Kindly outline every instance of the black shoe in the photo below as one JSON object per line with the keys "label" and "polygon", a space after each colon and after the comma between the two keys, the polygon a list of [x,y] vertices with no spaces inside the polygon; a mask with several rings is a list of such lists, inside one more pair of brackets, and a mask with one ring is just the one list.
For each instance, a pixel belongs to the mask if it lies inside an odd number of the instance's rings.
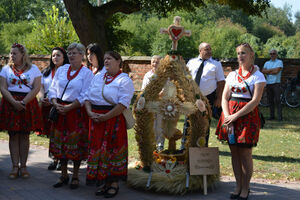
{"label": "black shoe", "polygon": [[240,194],[241,193],[235,194],[231,193],[230,195],[230,199],[238,199]]}
{"label": "black shoe", "polygon": [[104,195],[109,187],[106,185],[103,186],[98,188],[98,189],[95,193],[96,196],[99,196]]}
{"label": "black shoe", "polygon": [[48,167],[48,170],[55,170],[57,166],[57,162],[51,162]]}
{"label": "black shoe", "polygon": [[242,197],[240,196],[236,199],[241,200],[248,200],[249,192],[250,194],[250,189],[248,189],[248,192],[246,197]]}
{"label": "black shoe", "polygon": [[[117,195],[118,191],[119,191],[119,187],[115,187],[111,186],[109,187],[108,187],[104,194],[104,197],[107,198],[111,198]],[[108,191],[113,191],[113,193],[108,193]]]}
{"label": "black shoe", "polygon": [[240,196],[239,195],[238,200],[248,200],[248,198],[249,194],[245,197],[242,197]]}
{"label": "black shoe", "polygon": [[77,189],[79,186],[79,179],[77,178],[72,178],[70,186],[71,189]]}
{"label": "black shoe", "polygon": [[58,188],[64,186],[62,185],[67,185],[69,181],[69,177],[66,177],[62,176],[58,179],[60,180],[55,184],[53,186],[54,188]]}
{"label": "black shoe", "polygon": [[57,165],[57,166],[56,170],[59,171],[61,171],[61,164],[60,161]]}

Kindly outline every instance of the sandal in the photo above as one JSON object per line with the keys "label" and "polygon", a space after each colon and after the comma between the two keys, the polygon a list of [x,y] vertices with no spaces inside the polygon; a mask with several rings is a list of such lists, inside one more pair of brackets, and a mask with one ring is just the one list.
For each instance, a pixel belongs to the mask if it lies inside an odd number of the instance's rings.
{"label": "sandal", "polygon": [[95,193],[96,196],[104,195],[108,189],[110,187],[108,185],[104,185],[104,186],[98,188],[98,189]]}
{"label": "sandal", "polygon": [[55,170],[58,163],[57,161],[54,161],[50,163],[48,167],[48,170]]}
{"label": "sandal", "polygon": [[77,178],[72,177],[71,183],[70,186],[71,189],[77,189],[79,186],[79,179]]}
{"label": "sandal", "polygon": [[67,175],[66,177],[62,176],[58,179],[60,180],[55,184],[53,186],[54,188],[58,188],[64,186],[62,185],[67,185],[69,181],[69,177]]}
{"label": "sandal", "polygon": [[248,192],[246,197],[242,197],[240,196],[239,195],[238,200],[248,200],[249,192],[250,194],[250,189],[248,189]]}
{"label": "sandal", "polygon": [[[115,187],[111,186],[109,187],[108,187],[104,194],[104,197],[107,198],[111,198],[117,195],[118,191],[119,191],[119,187]],[[113,191],[113,193],[108,192],[110,191]]]}
{"label": "sandal", "polygon": [[[16,179],[19,175],[19,170],[20,172],[19,166],[13,166],[13,168],[12,172],[9,173],[9,178],[12,179]],[[17,169],[16,171],[14,170]]]}
{"label": "sandal", "polygon": [[232,193],[230,195],[230,199],[238,199],[240,194],[241,193],[236,194]]}
{"label": "sandal", "polygon": [[61,171],[61,162],[59,161],[57,165],[56,171],[57,169],[57,171]]}
{"label": "sandal", "polygon": [[21,166],[20,171],[20,176],[23,178],[29,178],[30,175],[27,171],[27,167],[25,166]]}

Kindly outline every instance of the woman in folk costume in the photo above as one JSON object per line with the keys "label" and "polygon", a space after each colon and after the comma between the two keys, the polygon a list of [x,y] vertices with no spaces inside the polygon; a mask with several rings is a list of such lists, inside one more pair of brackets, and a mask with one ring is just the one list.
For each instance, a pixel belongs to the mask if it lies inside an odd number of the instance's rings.
{"label": "woman in folk costume", "polygon": [[238,199],[242,200],[248,198],[249,191],[249,186],[253,171],[252,147],[256,146],[259,138],[260,124],[258,105],[262,96],[264,87],[266,82],[264,75],[260,72],[258,67],[254,65],[254,51],[248,43],[243,43],[236,48],[239,65],[239,69],[228,74],[222,97],[222,106],[223,112],[217,126],[216,132],[218,139],[228,141],[232,157],[232,165],[236,181],[236,187],[234,192],[230,196],[231,199]]}
{"label": "woman in folk costume", "polygon": [[[48,138],[50,135],[51,127],[52,123],[49,119],[49,113],[52,106],[52,105],[48,98],[49,88],[51,84],[55,74],[56,70],[61,66],[65,64],[68,64],[69,62],[66,51],[62,48],[60,47],[56,47],[51,50],[50,65],[43,71],[42,84],[41,89],[39,95],[40,97],[41,109],[43,117],[43,130],[40,132],[38,132],[38,135],[46,135]],[[60,170],[61,168],[59,163],[58,165],[58,160],[54,158],[49,154],[53,159],[53,160],[48,167],[48,170],[56,170],[54,169]],[[50,147],[51,145],[51,140],[50,142]]]}
{"label": "woman in folk costume", "polygon": [[105,70],[95,75],[88,90],[85,103],[86,110],[90,118],[89,129],[89,150],[87,176],[87,182],[97,181],[101,185],[97,190],[96,195],[104,195],[104,197],[109,198],[115,196],[119,191],[118,181],[127,178],[128,150],[128,144],[126,124],[125,119],[122,113],[125,109],[129,107],[134,91],[133,82],[126,73],[122,73],[122,58],[118,53],[111,51],[105,53],[104,58],[104,62]]}
{"label": "woman in folk costume", "polygon": [[85,53],[85,47],[81,44],[77,43],[73,43],[67,48],[68,54],[67,52],[70,64],[66,64],[58,68],[55,75],[49,90],[49,98],[53,105],[57,109],[58,115],[58,119],[53,124],[53,131],[50,138],[51,141],[50,152],[54,157],[60,160],[62,172],[58,182],[52,186],[56,188],[67,185],[69,181],[69,177],[67,171],[67,166],[68,160],[73,160],[73,174],[70,186],[71,190],[78,188],[79,184],[78,174],[81,161],[87,159],[88,129],[85,117],[86,116],[85,111],[81,105],[84,103],[84,95],[93,77],[92,71],[82,64]]}
{"label": "woman in folk costume", "polygon": [[42,129],[42,118],[40,109],[36,98],[41,86],[41,73],[37,66],[31,63],[25,47],[20,44],[13,44],[10,51],[9,64],[3,67],[0,74],[0,89],[3,97],[1,102],[0,111],[0,129],[8,131],[9,137],[9,147],[13,168],[8,178],[14,179],[20,175],[22,178],[28,178],[29,174],[27,170],[26,165],[29,149],[29,137],[30,131],[37,131]]}
{"label": "woman in folk costume", "polygon": [[86,49],[86,53],[88,64],[87,62],[88,67],[92,70],[93,74],[95,74],[99,72],[103,69],[103,55],[102,51],[100,47],[97,43],[92,43],[88,45]]}

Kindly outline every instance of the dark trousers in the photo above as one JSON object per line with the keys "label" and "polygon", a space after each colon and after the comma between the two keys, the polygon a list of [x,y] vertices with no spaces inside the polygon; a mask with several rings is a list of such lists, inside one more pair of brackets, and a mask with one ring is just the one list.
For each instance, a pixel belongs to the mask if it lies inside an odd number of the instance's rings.
{"label": "dark trousers", "polygon": [[[222,111],[222,109],[221,108],[217,108],[213,106],[214,102],[216,98],[216,90],[210,94],[206,96],[209,101],[209,103],[212,109],[214,119],[215,118],[219,118]],[[185,149],[185,145],[187,134],[187,130],[190,126],[189,122],[187,121],[190,119],[186,118],[185,117],[183,132],[183,134],[181,142],[181,150]],[[206,141],[205,146],[208,147],[208,143],[210,132],[210,128],[208,128],[206,137]],[[210,125],[210,122],[209,123]]]}
{"label": "dark trousers", "polygon": [[282,108],[280,98],[281,92],[280,87],[280,83],[276,83],[274,84],[267,84],[267,95],[270,111],[270,118],[275,118],[275,105],[277,108],[278,120],[282,120]]}

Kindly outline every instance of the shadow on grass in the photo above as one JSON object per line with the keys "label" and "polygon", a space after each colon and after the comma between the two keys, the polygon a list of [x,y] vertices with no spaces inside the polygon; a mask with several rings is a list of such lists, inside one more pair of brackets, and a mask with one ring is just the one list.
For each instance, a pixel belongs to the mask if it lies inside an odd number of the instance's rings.
{"label": "shadow on grass", "polygon": [[[269,156],[257,155],[253,155],[253,159],[265,161],[272,162],[283,162],[296,163],[300,163],[300,159],[293,158],[289,157],[281,156]],[[223,151],[219,151],[219,154],[223,156],[231,156],[231,153],[229,152]]]}

